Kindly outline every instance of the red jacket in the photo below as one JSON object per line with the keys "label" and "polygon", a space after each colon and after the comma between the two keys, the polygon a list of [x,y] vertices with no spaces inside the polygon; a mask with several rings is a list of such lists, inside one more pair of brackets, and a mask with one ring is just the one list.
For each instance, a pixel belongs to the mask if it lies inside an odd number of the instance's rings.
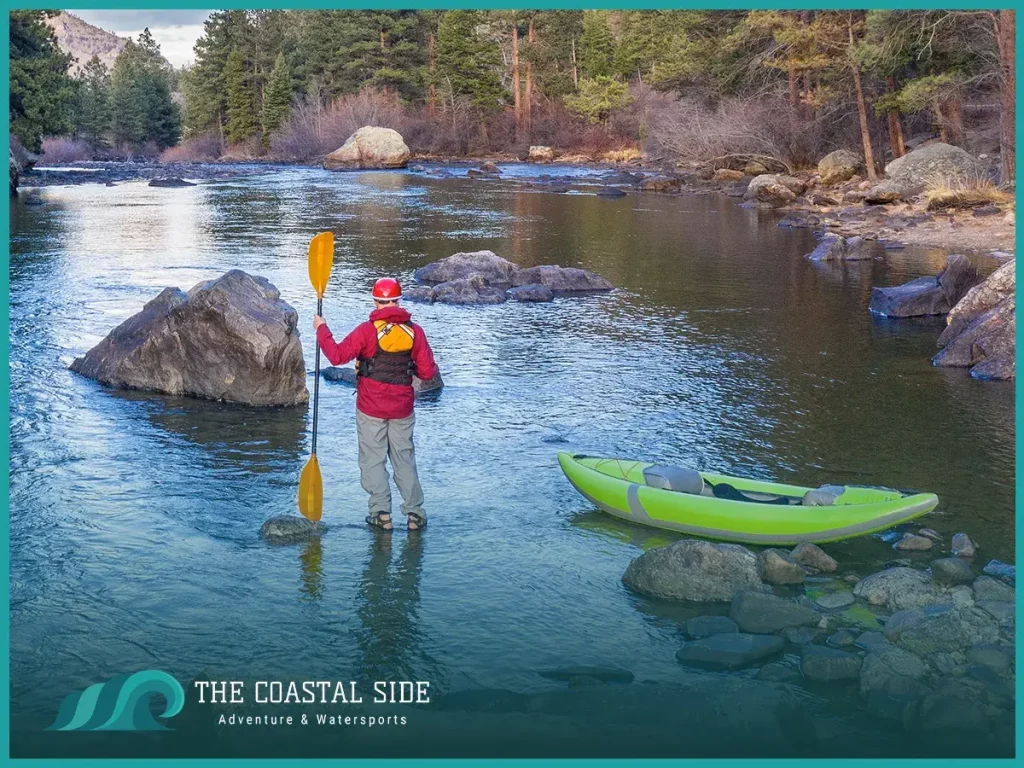
{"label": "red jacket", "polygon": [[[410,325],[415,333],[411,354],[418,378],[428,380],[434,376],[437,369],[431,349],[422,328],[410,322],[410,313],[403,308],[394,306],[373,310],[368,321],[360,324],[339,343],[335,341],[327,325],[323,324],[317,330],[317,342],[332,365],[342,365],[356,358],[372,358],[377,352],[377,333],[373,322],[379,320]],[[412,415],[414,406],[414,392],[412,387],[381,382],[359,376],[357,383],[357,409],[368,416],[383,419],[400,419]]]}

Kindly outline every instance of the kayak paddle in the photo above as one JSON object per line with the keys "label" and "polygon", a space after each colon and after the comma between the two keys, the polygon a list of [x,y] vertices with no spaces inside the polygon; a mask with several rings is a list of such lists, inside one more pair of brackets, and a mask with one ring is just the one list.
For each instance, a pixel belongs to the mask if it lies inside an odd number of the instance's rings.
{"label": "kayak paddle", "polygon": [[[323,497],[322,478],[316,454],[318,411],[318,398],[320,367],[320,345],[316,342],[316,356],[313,403],[313,417],[311,455],[300,475],[298,502],[299,509],[302,515],[312,521],[319,521],[322,515]],[[322,315],[323,298],[332,266],[334,249],[334,237],[332,232],[325,232],[317,235],[309,242],[308,265],[310,281],[317,294],[317,315]]]}

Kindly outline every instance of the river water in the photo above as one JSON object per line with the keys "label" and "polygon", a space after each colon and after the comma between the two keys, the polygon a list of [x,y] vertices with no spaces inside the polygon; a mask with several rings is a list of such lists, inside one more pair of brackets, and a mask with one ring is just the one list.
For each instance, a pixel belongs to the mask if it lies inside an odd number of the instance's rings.
{"label": "river water", "polygon": [[[720,196],[593,195],[593,171],[554,168],[578,186],[571,194],[550,194],[517,181],[537,170],[511,166],[501,181],[472,181],[398,172],[334,174],[314,169],[274,168],[183,189],[153,189],[141,183],[47,187],[44,207],[12,206],[10,263],[11,489],[11,725],[15,754],[56,754],[73,748],[41,737],[65,694],[127,672],[153,667],[189,679],[427,680],[438,693],[484,688],[530,695],[565,687],[537,672],[579,664],[626,668],[642,680],[671,684],[693,679],[673,658],[682,641],[679,618],[698,613],[638,598],[619,582],[631,558],[674,537],[620,523],[595,512],[565,481],[554,458],[558,450],[643,458],[808,485],[827,482],[877,484],[938,493],[939,510],[920,521],[945,537],[964,530],[980,544],[978,568],[991,558],[1014,562],[1014,405],[1012,384],[973,381],[964,372],[930,366],[941,323],[874,320],[866,310],[870,288],[938,272],[946,254],[919,248],[891,251],[875,262],[828,266],[807,262],[814,238]],[[316,545],[271,548],[257,537],[265,518],[294,512],[298,474],[307,456],[311,423],[306,408],[265,410],[109,390],[68,371],[69,364],[166,286],[190,287],[235,267],[266,276],[298,312],[308,369],[313,369],[313,296],[305,267],[309,236],[327,228],[336,234],[336,256],[324,313],[338,335],[366,317],[374,277],[391,274],[410,282],[414,268],[459,251],[489,249],[524,266],[551,263],[594,269],[618,287],[612,294],[555,300],[554,304],[471,307],[409,305],[431,340],[447,386],[417,406],[417,454],[431,526],[418,538],[397,529],[390,543],[364,526],[366,499],[357,476],[353,391],[341,384],[322,385],[319,442],[328,534]],[[903,555],[875,536],[826,547],[847,573],[865,574]],[[891,732],[903,755],[924,748]],[[841,713],[849,691],[823,692]],[[84,740],[98,755],[129,748]],[[370,754],[388,754],[387,745],[369,738]],[[923,567],[935,553],[911,556]],[[213,741],[192,753],[214,753]]]}

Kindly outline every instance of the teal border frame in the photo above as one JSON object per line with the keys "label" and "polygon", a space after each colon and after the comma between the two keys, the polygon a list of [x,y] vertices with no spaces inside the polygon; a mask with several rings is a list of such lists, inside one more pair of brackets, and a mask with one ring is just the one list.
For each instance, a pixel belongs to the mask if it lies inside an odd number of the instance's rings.
{"label": "teal border frame", "polygon": [[[7,1],[4,10],[60,7],[67,10],[148,9],[156,10],[203,9],[212,5],[226,9],[269,8],[407,9],[411,7],[435,9],[613,9],[700,9],[729,10],[766,9],[820,9],[993,10],[1022,7],[1016,2],[988,2],[973,0],[926,2],[920,0],[853,2],[846,0],[793,0],[784,3],[778,0],[569,0],[517,0],[496,2],[492,0],[384,0],[365,0],[345,3],[280,1],[211,3],[200,0],[96,0],[72,0],[59,3],[37,0]],[[0,757],[2,765],[54,767],[70,765],[106,768],[110,765],[152,765],[172,767],[248,765],[254,760],[201,758],[191,759],[10,759],[10,668],[9,663],[10,641],[10,534],[7,523],[0,529],[0,552],[5,578],[2,593],[0,647],[4,661],[0,674]],[[764,759],[755,762],[760,765],[789,766],[795,762],[832,765],[862,765],[905,768],[910,763],[943,766],[1014,766],[1020,763],[1021,711],[1015,710],[1018,759],[934,759],[909,761],[904,759]],[[2,461],[4,490],[2,505],[5,520],[9,520],[10,424],[9,309],[0,316],[0,333],[3,337],[2,407],[3,443]],[[438,768],[454,763],[471,768],[497,763],[524,768],[535,766],[632,765],[633,759],[504,759],[497,757],[484,759],[421,759],[414,764]],[[283,759],[264,759],[258,764],[271,766],[340,765],[373,768],[400,768],[411,761],[400,759]],[[673,758],[643,760],[645,766],[681,768],[685,766],[745,766],[755,761],[742,759],[701,759]],[[1,224],[6,256],[0,280],[0,292],[9,308],[10,285],[9,270],[9,198]],[[1024,497],[1020,482],[1021,391],[1015,388],[1016,509]],[[0,44],[2,75],[6,90],[9,79],[9,19],[4,13],[4,25],[8,30]],[[1018,23],[1016,75],[1018,102],[1021,94],[1021,76],[1024,71],[1019,50],[1022,35]],[[1022,538],[1019,525],[1015,525],[1015,552],[1020,553]],[[1016,120],[1017,146],[1021,148],[1022,120]],[[4,123],[0,135],[6,144],[9,140],[9,123]],[[1015,649],[1018,669],[1021,651],[1019,643]]]}

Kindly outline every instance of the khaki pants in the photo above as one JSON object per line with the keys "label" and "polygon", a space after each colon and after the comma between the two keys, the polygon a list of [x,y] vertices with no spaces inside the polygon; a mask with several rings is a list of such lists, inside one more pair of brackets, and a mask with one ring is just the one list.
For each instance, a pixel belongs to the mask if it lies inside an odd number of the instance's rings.
{"label": "khaki pants", "polygon": [[380,419],[369,416],[357,410],[356,415],[360,475],[362,488],[369,494],[369,513],[391,513],[391,493],[386,463],[390,458],[395,481],[403,500],[401,511],[406,515],[415,513],[426,519],[422,506],[424,499],[417,473],[413,441],[414,415],[401,419]]}

